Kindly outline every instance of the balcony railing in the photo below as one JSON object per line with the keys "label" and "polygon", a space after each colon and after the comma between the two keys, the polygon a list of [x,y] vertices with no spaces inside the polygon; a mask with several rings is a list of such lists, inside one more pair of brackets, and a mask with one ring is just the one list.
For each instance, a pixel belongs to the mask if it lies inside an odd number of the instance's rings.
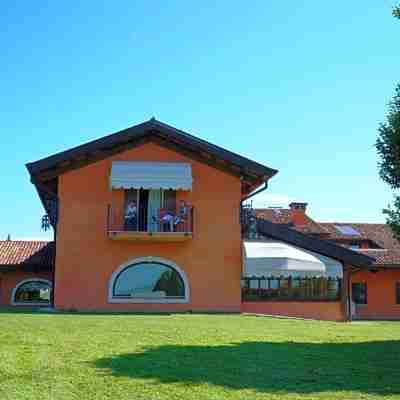
{"label": "balcony railing", "polygon": [[161,208],[149,209],[140,209],[132,215],[127,215],[123,207],[118,207],[109,205],[107,212],[107,233],[110,238],[114,240],[157,241],[184,241],[192,238],[193,232],[193,219],[194,211],[192,206],[187,206],[184,212],[174,212]]}

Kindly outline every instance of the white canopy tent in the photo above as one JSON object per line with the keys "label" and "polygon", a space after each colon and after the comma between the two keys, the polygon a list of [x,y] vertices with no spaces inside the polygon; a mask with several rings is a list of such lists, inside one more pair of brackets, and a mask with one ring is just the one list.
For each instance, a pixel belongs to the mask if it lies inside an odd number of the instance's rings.
{"label": "white canopy tent", "polygon": [[342,264],[334,259],[278,241],[271,240],[269,241],[245,241],[243,244],[244,257],[243,276],[248,277],[278,277],[282,276],[303,277],[343,277],[343,269]]}
{"label": "white canopy tent", "polygon": [[192,190],[192,174],[191,165],[187,163],[157,162],[137,162],[117,161],[112,163],[110,182],[112,189],[153,189]]}

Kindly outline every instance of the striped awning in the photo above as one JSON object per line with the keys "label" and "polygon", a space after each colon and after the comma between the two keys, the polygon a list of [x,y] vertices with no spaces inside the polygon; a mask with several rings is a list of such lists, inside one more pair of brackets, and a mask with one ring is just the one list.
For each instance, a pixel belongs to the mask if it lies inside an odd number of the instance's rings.
{"label": "striped awning", "polygon": [[110,182],[112,189],[155,189],[192,190],[192,176],[191,165],[187,163],[153,162],[135,162],[117,161],[112,163]]}

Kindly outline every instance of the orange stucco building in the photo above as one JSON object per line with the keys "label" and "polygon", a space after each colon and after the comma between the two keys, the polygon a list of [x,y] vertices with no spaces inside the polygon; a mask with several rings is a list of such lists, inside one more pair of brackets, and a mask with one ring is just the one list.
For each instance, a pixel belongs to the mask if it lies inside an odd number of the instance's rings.
{"label": "orange stucco building", "polygon": [[[400,319],[400,244],[388,225],[376,223],[345,223],[341,222],[321,223],[314,220],[306,213],[307,203],[292,203],[288,209],[262,209],[256,210],[257,217],[278,224],[284,224],[299,232],[333,242],[373,258],[373,263],[369,269],[350,269],[348,286],[351,305],[351,319]],[[296,308],[297,313],[300,308]]]}
{"label": "orange stucco building", "polygon": [[[163,304],[161,308],[171,310],[203,310],[240,311],[241,295],[240,285],[241,265],[241,230],[238,216],[241,197],[241,183],[239,178],[166,148],[154,143],[146,143],[141,146],[115,155],[79,169],[68,172],[60,177],[58,186],[59,202],[58,241],[55,276],[58,287],[55,293],[55,307],[62,309],[143,309],[143,304],[120,303],[110,303],[107,296],[110,280],[114,271],[124,263],[143,257],[156,257],[171,261],[184,271],[189,283],[190,295],[186,302],[181,304]],[[112,161],[186,162],[191,164],[193,183],[192,191],[177,191],[178,199],[183,198],[193,206],[193,230],[191,238],[181,241],[155,240],[150,236],[141,240],[114,240],[107,234],[107,208],[110,203],[122,211],[124,200],[124,189],[110,190],[109,181]],[[146,305],[146,308],[160,309],[160,305]]]}
{"label": "orange stucco building", "polygon": [[353,304],[353,314],[355,318],[362,319],[400,319],[400,270],[391,268],[381,268],[370,271],[361,271],[354,273],[351,278],[352,285],[362,284],[365,289],[365,301]]}
{"label": "orange stucco building", "polygon": [[256,218],[251,210],[242,204],[259,191],[266,189],[268,181],[277,171],[153,119],[144,123],[27,165],[30,174],[47,214],[44,221],[55,229],[55,242],[47,245],[10,242],[0,242],[1,305],[52,305],[56,310],[73,311],[137,311],[250,312],[342,321],[351,317],[350,271],[370,269],[373,259],[340,246]]}

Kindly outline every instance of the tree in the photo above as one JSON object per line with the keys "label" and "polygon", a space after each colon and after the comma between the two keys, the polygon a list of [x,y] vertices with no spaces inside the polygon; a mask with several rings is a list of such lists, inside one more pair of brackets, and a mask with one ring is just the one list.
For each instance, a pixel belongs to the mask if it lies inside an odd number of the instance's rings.
{"label": "tree", "polygon": [[[378,129],[379,134],[376,143],[376,148],[380,158],[379,167],[379,174],[382,180],[390,185],[391,189],[400,189],[400,83],[396,88],[394,97],[389,105],[389,110],[386,118],[386,122],[381,124]],[[396,236],[400,238],[400,195],[395,195],[394,204],[383,211],[387,218],[387,222],[393,230]]]}
{"label": "tree", "polygon": [[400,19],[400,3],[399,5],[394,7],[393,10],[393,16]]}
{"label": "tree", "polygon": [[[378,129],[379,134],[376,143],[377,152],[380,157],[379,168],[379,174],[382,180],[390,185],[392,189],[400,189],[400,84],[395,89],[395,94],[389,105],[389,110],[387,115],[386,122],[381,124]],[[386,216],[386,222],[392,229],[396,237],[400,240],[400,196],[395,194],[393,205],[382,211]],[[400,19],[400,3],[394,7],[392,13],[394,17]]]}

